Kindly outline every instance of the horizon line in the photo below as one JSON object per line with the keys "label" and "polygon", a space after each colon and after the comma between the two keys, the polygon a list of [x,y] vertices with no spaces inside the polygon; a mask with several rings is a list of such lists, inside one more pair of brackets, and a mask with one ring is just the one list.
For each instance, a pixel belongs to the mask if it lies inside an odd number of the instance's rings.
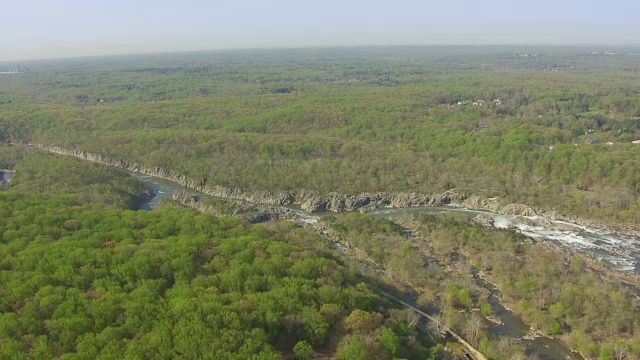
{"label": "horizon line", "polygon": [[87,59],[94,59],[104,57],[120,57],[133,56],[156,55],[201,53],[208,53],[259,50],[299,50],[343,48],[371,48],[394,47],[503,47],[541,47],[564,48],[599,48],[603,47],[620,48],[640,48],[640,44],[615,44],[593,43],[555,44],[535,43],[523,44],[513,43],[493,44],[489,43],[483,44],[434,44],[383,44],[359,45],[355,44],[351,45],[301,45],[265,47],[255,46],[257,47],[217,48],[186,50],[151,51],[145,52],[127,52],[95,55],[91,54],[83,55],[66,55],[50,57],[39,57],[25,58],[13,60],[4,60],[0,59],[0,64],[23,62],[53,61],[60,60]]}

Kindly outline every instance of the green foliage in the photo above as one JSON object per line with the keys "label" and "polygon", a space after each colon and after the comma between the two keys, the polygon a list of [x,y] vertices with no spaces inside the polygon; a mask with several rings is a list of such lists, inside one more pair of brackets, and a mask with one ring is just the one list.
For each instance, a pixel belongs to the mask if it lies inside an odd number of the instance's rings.
{"label": "green foliage", "polygon": [[[416,333],[408,332],[401,337],[381,328],[386,318],[382,313],[363,311],[385,304],[368,286],[352,276],[348,270],[323,253],[314,252],[315,245],[298,240],[309,235],[307,231],[293,227],[248,226],[236,219],[218,218],[181,208],[168,206],[152,211],[133,211],[102,207],[80,206],[79,198],[71,195],[26,194],[12,190],[0,193],[0,334],[3,358],[65,358],[71,356],[86,358],[181,358],[278,359],[293,350],[299,358],[309,358],[316,347],[332,353],[345,330],[371,339],[366,351],[377,351],[407,340],[407,351],[421,352],[429,343],[416,339]],[[353,356],[359,352],[356,338],[354,345],[343,350]],[[322,241],[316,233],[315,241]]]}
{"label": "green foliage", "polygon": [[337,351],[338,359],[343,360],[367,360],[367,350],[365,347],[362,337],[358,335],[355,335],[348,338],[346,342],[343,345],[339,346]]}
{"label": "green foliage", "polygon": [[[540,205],[583,216],[633,224],[640,220],[637,192],[640,181],[639,146],[631,144],[640,129],[640,104],[633,74],[638,68],[637,56],[605,57],[598,48],[531,48],[540,56],[524,58],[512,56],[523,49],[486,47],[480,48],[403,47],[386,49],[377,48],[252,51],[145,57],[98,58],[74,63],[63,61],[33,63],[31,72],[4,79],[0,87],[0,142],[10,140],[66,146],[173,170],[210,184],[256,190],[290,189],[348,193],[379,191],[438,192],[455,187],[458,191],[503,197],[512,202]],[[621,49],[622,53],[633,53],[633,49]]]}
{"label": "green foliage", "polygon": [[[533,57],[512,56],[522,50],[509,47],[466,48],[400,47],[384,48],[269,50],[112,58],[32,63],[28,72],[0,83],[0,142],[59,145],[181,173],[206,184],[253,190],[290,190],[350,193],[389,191],[432,193],[453,189],[557,210],[563,213],[636,226],[640,219],[640,146],[632,143],[640,130],[640,99],[637,95],[638,56],[605,56],[596,48],[532,48]],[[0,193],[0,338],[3,358],[54,358],[74,355],[80,358],[279,358],[304,340],[318,350],[340,344],[339,358],[447,356],[446,349],[419,341],[408,322],[390,320],[380,306],[380,299],[331,258],[316,251],[317,235],[285,225],[249,226],[232,219],[214,218],[169,208],[150,214],[113,210],[131,208],[144,192],[140,184],[121,173],[73,160],[32,154],[26,147],[0,145],[0,168],[16,168],[12,190]],[[514,232],[479,228],[458,217],[426,215],[417,219],[434,250],[447,260],[464,253],[476,270],[485,271],[530,324],[549,332],[567,335],[573,345],[589,357],[611,356],[604,339],[621,338],[624,350],[634,349],[632,320],[638,309],[621,288],[610,284],[575,260],[568,265],[552,250],[526,243]],[[422,289],[421,304],[463,308],[479,305],[484,315],[490,312],[469,284],[448,277],[436,262],[424,257],[425,248],[405,238],[400,226],[366,215],[354,214],[327,220],[336,237],[353,249],[395,286]],[[501,339],[485,349],[491,358],[507,358],[523,350]],[[449,310],[444,321],[463,328],[469,317]],[[211,200],[204,205],[221,213],[245,209]],[[392,334],[397,335],[402,346],[396,347]]]}
{"label": "green foliage", "polygon": [[[15,167],[15,175],[11,181],[11,188],[18,192],[57,194],[74,195],[80,202],[90,204],[100,204],[122,208],[134,208],[141,200],[149,195],[141,182],[123,171],[105,166],[70,158],[44,154],[28,154]],[[76,226],[69,222],[68,226]]]}
{"label": "green foliage", "polygon": [[377,313],[373,313],[367,312],[359,309],[355,309],[345,320],[344,323],[345,328],[349,331],[355,333],[367,333],[371,332],[376,329],[382,324],[383,318],[381,314]]}
{"label": "green foliage", "polygon": [[[512,304],[518,304],[512,308],[529,324],[536,328],[553,335],[569,335],[569,344],[584,353],[597,356],[598,350],[589,348],[593,344],[597,347],[606,343],[610,338],[627,339],[635,345],[633,323],[639,310],[638,305],[624,287],[622,282],[593,272],[578,257],[567,263],[560,251],[539,243],[532,243],[512,230],[481,227],[464,218],[448,215],[423,214],[414,216],[420,231],[443,256],[449,256],[452,251],[452,244],[458,245],[456,250],[468,256],[471,261],[480,261],[491,266],[483,270],[484,274],[501,289],[500,296]],[[447,286],[447,300],[454,306],[467,308],[475,303],[472,292],[458,283],[452,283]],[[491,312],[487,303],[479,300],[482,315],[487,315]],[[619,346],[629,352],[633,344]]]}
{"label": "green foliage", "polygon": [[5,169],[13,169],[17,163],[18,163],[22,160],[24,156],[32,152],[32,149],[20,146],[10,146],[6,144],[2,143],[2,139],[0,139],[0,170]]}
{"label": "green foliage", "polygon": [[380,330],[379,340],[388,351],[394,356],[398,350],[400,346],[400,338],[395,334],[393,330],[389,328],[383,327],[381,331]]}
{"label": "green foliage", "polygon": [[481,300],[480,303],[480,311],[482,315],[487,316],[491,315],[492,311],[491,305],[487,302],[485,300]]}
{"label": "green foliage", "polygon": [[449,284],[448,287],[449,295],[454,306],[458,307],[469,308],[473,305],[473,299],[470,290],[462,287],[456,284]]}
{"label": "green foliage", "polygon": [[605,346],[600,349],[599,359],[602,360],[612,360],[614,359],[613,355],[613,351],[609,348]]}
{"label": "green foliage", "polygon": [[295,354],[297,359],[302,360],[310,360],[312,357],[314,352],[312,346],[307,342],[303,340],[296,343],[296,344],[293,349],[294,353]]}
{"label": "green foliage", "polygon": [[554,320],[550,323],[552,324],[548,326],[549,332],[550,334],[555,335],[559,335],[563,333],[563,329],[561,324],[556,320]]}

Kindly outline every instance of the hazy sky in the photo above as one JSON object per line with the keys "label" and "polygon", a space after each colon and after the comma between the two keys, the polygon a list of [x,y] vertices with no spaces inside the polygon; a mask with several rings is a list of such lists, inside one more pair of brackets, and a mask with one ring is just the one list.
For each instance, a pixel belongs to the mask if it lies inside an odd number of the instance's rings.
{"label": "hazy sky", "polygon": [[415,0],[326,0],[320,1],[286,0],[58,0],[3,0],[0,4],[0,61],[71,56],[237,48],[354,45],[431,44],[640,44],[640,1],[636,0],[531,0],[527,1]]}

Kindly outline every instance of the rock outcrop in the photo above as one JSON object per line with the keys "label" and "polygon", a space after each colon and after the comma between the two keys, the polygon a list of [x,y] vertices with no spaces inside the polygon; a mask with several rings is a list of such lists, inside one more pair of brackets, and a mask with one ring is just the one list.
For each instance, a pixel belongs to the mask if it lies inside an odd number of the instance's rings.
{"label": "rock outcrop", "polygon": [[245,202],[234,201],[226,202],[232,206],[232,213],[225,213],[214,203],[204,201],[201,196],[184,192],[177,192],[172,196],[172,200],[180,204],[191,207],[201,212],[207,212],[219,216],[226,215],[224,216],[232,215],[245,219],[251,223],[258,223],[273,220],[301,220],[300,215],[294,211],[289,209],[263,205],[253,204],[249,204]]}
{"label": "rock outcrop", "polygon": [[97,154],[60,147],[49,147],[41,145],[35,146],[52,153],[70,156],[127,170],[172,181],[186,187],[208,195],[225,199],[240,200],[252,203],[272,205],[301,205],[302,209],[308,212],[330,211],[335,212],[354,211],[369,212],[378,208],[391,206],[396,207],[437,206],[459,203],[466,199],[466,195],[453,193],[428,195],[413,193],[382,193],[342,194],[331,193],[326,196],[322,196],[314,191],[273,191],[269,190],[255,191],[249,191],[239,188],[232,188],[208,184],[204,181],[190,178],[186,176],[161,167],[148,167],[140,163],[124,160],[114,159]]}
{"label": "rock outcrop", "polygon": [[351,195],[352,194],[342,195],[333,193],[326,197],[312,197],[305,200],[301,205],[302,209],[308,212],[329,211],[333,212],[354,211],[369,212],[382,207],[393,207],[400,208],[424,206],[428,207],[432,207],[459,203],[465,199],[467,195],[453,193],[428,195],[412,193],[382,193],[366,193]]}
{"label": "rock outcrop", "polygon": [[507,204],[500,209],[497,213],[499,214],[508,215],[534,216],[538,214],[536,210],[529,206],[522,204]]}
{"label": "rock outcrop", "polygon": [[559,223],[544,217],[539,216],[529,217],[518,215],[514,217],[514,221],[515,220],[526,225],[537,227],[541,227],[547,229],[561,231],[575,232],[579,232],[583,230],[580,226],[572,224],[566,223]]}
{"label": "rock outcrop", "polygon": [[474,210],[482,210],[504,215],[541,216],[552,221],[563,221],[586,226],[610,229],[640,237],[640,227],[613,223],[605,221],[587,220],[521,204],[504,204],[496,198],[487,198],[456,193],[450,193],[430,195],[411,193],[385,193],[339,194],[331,193],[326,196],[315,191],[300,190],[296,191],[273,191],[269,190],[255,191],[249,191],[239,188],[232,188],[216,185],[208,184],[203,180],[197,180],[161,167],[148,167],[140,163],[124,160],[115,159],[93,153],[59,147],[53,147],[41,145],[33,145],[52,153],[76,157],[77,158],[169,180],[207,195],[230,200],[240,200],[252,203],[271,205],[301,205],[302,209],[309,212],[329,211],[333,212],[354,211],[369,212],[382,207],[404,207],[458,205]]}
{"label": "rock outcrop", "polygon": [[240,188],[232,188],[216,185],[207,184],[204,180],[193,179],[183,174],[176,173],[168,169],[160,167],[148,167],[140,163],[127,160],[114,159],[97,154],[76,150],[59,147],[49,147],[40,145],[35,146],[52,153],[70,156],[131,171],[172,181],[186,187],[208,195],[228,199],[244,200],[248,202],[275,205],[289,205],[301,202],[299,196],[307,194],[288,191],[274,191],[266,190],[253,192],[244,190]]}
{"label": "rock outcrop", "polygon": [[461,205],[470,209],[475,210],[489,211],[497,214],[508,215],[534,216],[538,215],[542,212],[530,206],[522,204],[502,204],[497,198],[485,198],[477,196],[470,196],[458,203]]}
{"label": "rock outcrop", "polygon": [[493,227],[494,225],[494,219],[487,215],[483,214],[480,214],[471,219],[475,222],[485,227]]}

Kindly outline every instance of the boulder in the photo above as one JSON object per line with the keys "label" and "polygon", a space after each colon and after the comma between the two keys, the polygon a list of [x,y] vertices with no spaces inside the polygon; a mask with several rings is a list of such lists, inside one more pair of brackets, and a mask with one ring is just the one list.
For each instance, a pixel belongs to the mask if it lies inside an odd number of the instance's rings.
{"label": "boulder", "polygon": [[301,204],[302,211],[303,210],[311,213],[313,212],[326,211],[327,209],[327,200],[323,198],[318,197],[314,197],[308,199]]}
{"label": "boulder", "polygon": [[473,218],[473,221],[483,226],[488,227],[493,227],[494,225],[494,219],[491,217],[485,214],[478,214],[477,216]]}
{"label": "boulder", "polygon": [[532,216],[536,216],[537,212],[532,207],[522,204],[508,204],[499,209],[497,213],[505,215],[511,215]]}

